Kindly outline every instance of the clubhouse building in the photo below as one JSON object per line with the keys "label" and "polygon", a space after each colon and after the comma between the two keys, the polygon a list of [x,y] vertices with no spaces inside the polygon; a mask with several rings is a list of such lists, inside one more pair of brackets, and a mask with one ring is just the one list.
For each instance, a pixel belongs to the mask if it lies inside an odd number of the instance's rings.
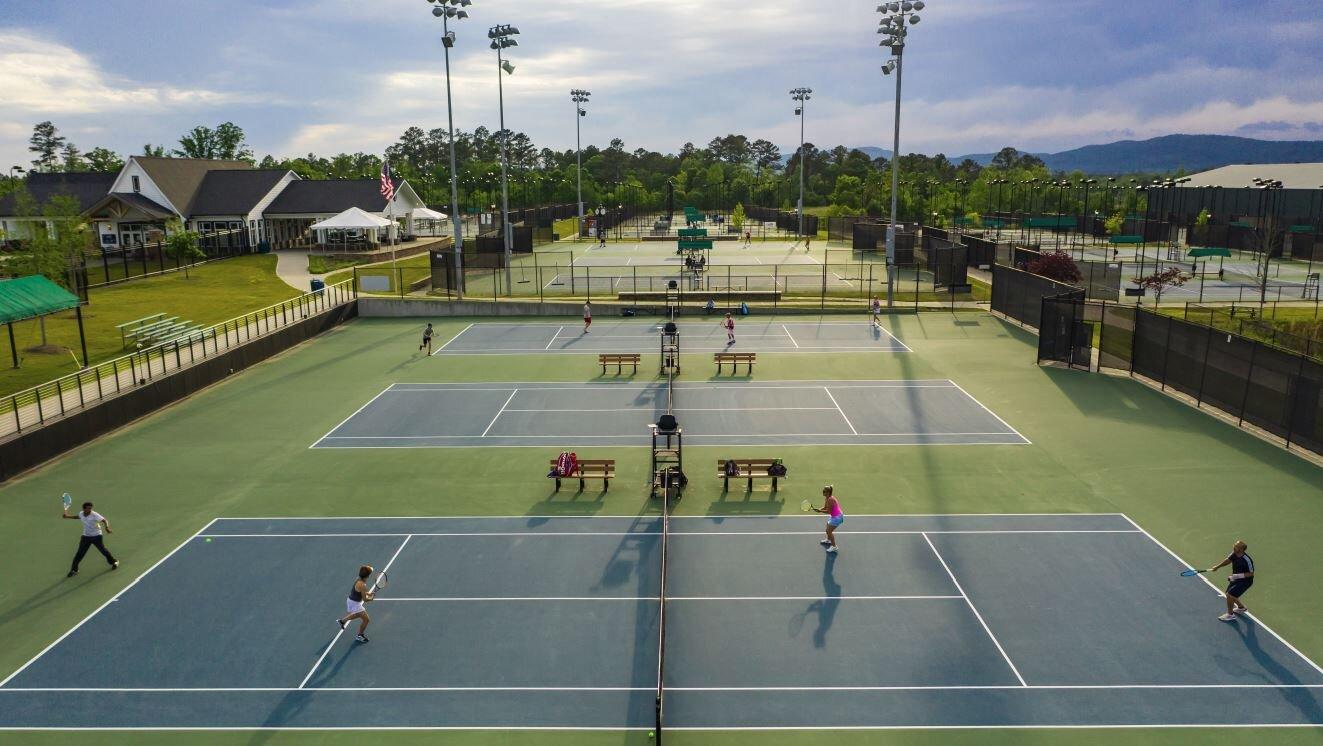
{"label": "clubhouse building", "polygon": [[[320,243],[371,244],[412,235],[416,224],[433,222],[438,215],[428,209],[406,180],[395,178],[395,195],[388,203],[381,194],[379,179],[307,180],[288,170],[258,169],[243,161],[131,156],[118,173],[30,173],[26,180],[26,198],[14,193],[0,198],[0,229],[7,240],[21,240],[47,223],[40,210],[55,197],[64,196],[74,199],[82,216],[94,226],[99,247],[109,252],[152,243],[164,237],[167,221],[178,219],[186,228],[208,236],[222,236],[233,245],[279,249],[313,246]],[[332,234],[310,230],[310,225],[335,216],[353,207],[392,221],[388,227]]]}

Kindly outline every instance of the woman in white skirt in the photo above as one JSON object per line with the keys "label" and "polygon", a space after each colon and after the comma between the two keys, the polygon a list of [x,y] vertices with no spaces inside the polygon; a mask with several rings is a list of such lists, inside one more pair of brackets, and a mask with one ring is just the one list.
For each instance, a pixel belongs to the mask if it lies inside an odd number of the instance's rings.
{"label": "woman in white skirt", "polygon": [[366,643],[370,640],[364,636],[366,629],[371,622],[365,608],[365,604],[374,600],[375,594],[370,591],[366,580],[374,571],[371,566],[363,565],[358,572],[358,577],[355,581],[346,600],[347,614],[336,621],[343,631],[350,622],[356,619],[361,621],[355,638],[357,642]]}

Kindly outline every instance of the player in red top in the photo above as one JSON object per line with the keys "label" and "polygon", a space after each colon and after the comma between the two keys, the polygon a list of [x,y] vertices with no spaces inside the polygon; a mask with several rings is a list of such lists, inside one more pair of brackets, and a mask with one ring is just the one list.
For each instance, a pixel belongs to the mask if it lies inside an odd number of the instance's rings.
{"label": "player in red top", "polygon": [[721,324],[726,330],[728,339],[727,345],[735,344],[735,335],[734,331],[735,327],[735,323],[732,315],[728,312]]}

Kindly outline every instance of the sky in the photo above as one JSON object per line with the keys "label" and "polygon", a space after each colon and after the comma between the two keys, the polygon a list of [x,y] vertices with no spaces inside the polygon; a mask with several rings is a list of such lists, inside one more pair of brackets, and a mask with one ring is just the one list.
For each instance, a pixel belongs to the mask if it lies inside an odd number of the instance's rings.
{"label": "sky", "polygon": [[[0,4],[0,168],[28,164],[27,139],[35,122],[50,120],[83,151],[99,146],[134,155],[147,143],[173,145],[191,127],[232,121],[244,128],[257,157],[384,151],[408,126],[445,127],[446,111],[442,29],[425,0],[3,0]],[[1008,145],[1030,152],[1054,152],[1084,145],[1176,133],[1240,135],[1268,139],[1323,140],[1323,0],[931,0],[912,29],[904,59],[901,151],[954,155],[994,151]],[[521,30],[504,87],[506,126],[558,151],[575,147],[575,118],[570,88],[586,88],[594,93],[583,123],[583,142],[604,146],[618,136],[627,147],[672,152],[731,132],[771,140],[789,152],[797,146],[800,125],[787,91],[800,85],[814,89],[805,117],[806,139],[820,146],[891,146],[895,82],[878,69],[887,58],[876,34],[876,1],[704,0],[473,0],[469,19],[451,25],[458,37],[451,59],[456,128],[498,127],[497,62],[486,37],[487,27],[508,22]]]}

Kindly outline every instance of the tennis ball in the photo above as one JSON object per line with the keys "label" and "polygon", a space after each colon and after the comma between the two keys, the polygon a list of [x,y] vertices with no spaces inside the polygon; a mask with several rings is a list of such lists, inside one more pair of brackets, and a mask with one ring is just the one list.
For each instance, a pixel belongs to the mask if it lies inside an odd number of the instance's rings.
{"label": "tennis ball", "polygon": [[650,730],[648,733],[648,738],[651,739],[655,738],[655,732]]}
{"label": "tennis ball", "polygon": [[206,538],[205,541],[206,543],[210,543],[212,542],[212,538]]}

